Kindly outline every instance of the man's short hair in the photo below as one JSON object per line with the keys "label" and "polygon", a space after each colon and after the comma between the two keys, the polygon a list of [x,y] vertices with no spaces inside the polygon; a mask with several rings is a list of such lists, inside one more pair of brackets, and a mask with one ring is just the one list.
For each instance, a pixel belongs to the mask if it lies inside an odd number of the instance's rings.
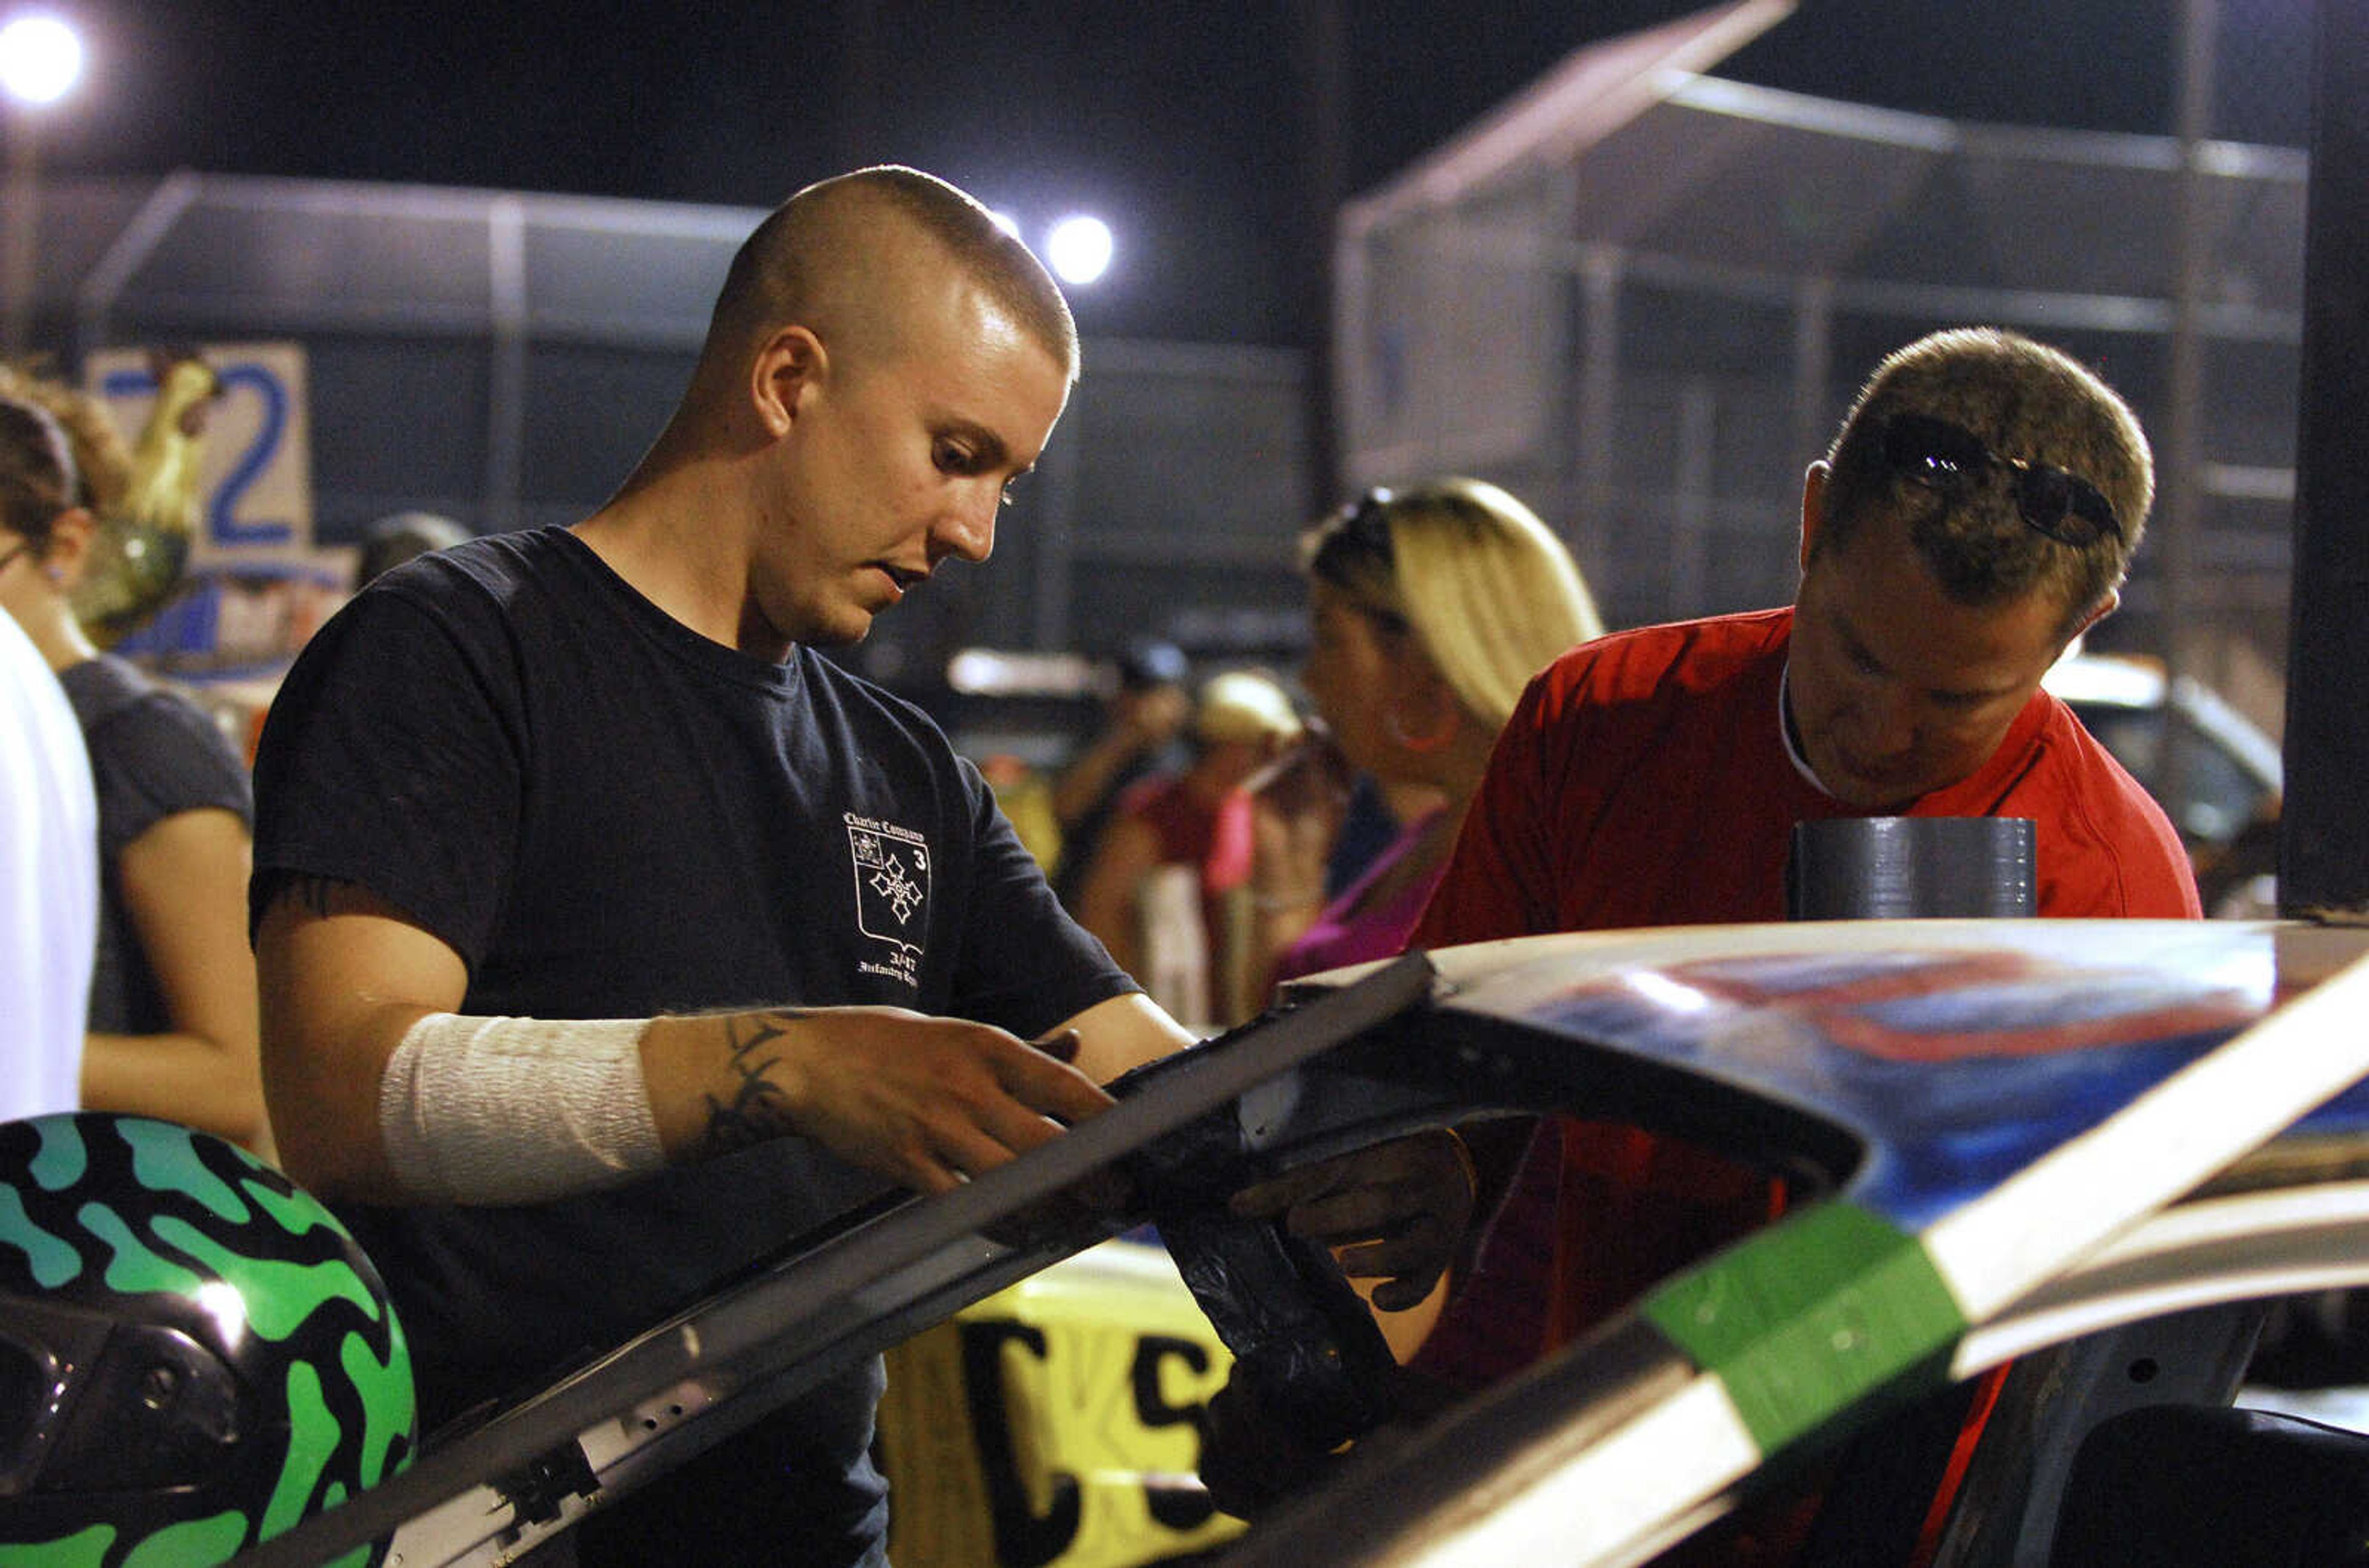
{"label": "man's short hair", "polygon": [[[1847,416],[1826,457],[1830,467],[1813,556],[1843,547],[1870,519],[1901,517],[1910,541],[1946,593],[1962,603],[1987,606],[2043,590],[2063,600],[2068,623],[2077,622],[2120,587],[2140,539],[2154,495],[2149,444],[2132,409],[2101,378],[2062,350],[2005,330],[1978,326],[1938,332],[1894,351],[1877,367]],[[1941,495],[1919,486],[1887,462],[1883,431],[1893,417],[1905,412],[1958,425],[1999,456],[2054,466],[2086,482],[2112,504],[2115,525],[2084,545],[2067,544],[2026,523],[2013,486],[1995,472]]]}
{"label": "man's short hair", "polygon": [[[916,230],[933,242],[1075,378],[1080,360],[1074,319],[1057,284],[1034,255],[979,202],[944,179],[901,166],[877,166],[819,181],[799,189],[764,220],[736,253],[717,299],[709,332],[709,348],[738,352],[775,328],[826,306],[828,292],[850,280],[879,275],[887,259],[910,250]],[[904,220],[903,224],[864,221],[867,214]]]}

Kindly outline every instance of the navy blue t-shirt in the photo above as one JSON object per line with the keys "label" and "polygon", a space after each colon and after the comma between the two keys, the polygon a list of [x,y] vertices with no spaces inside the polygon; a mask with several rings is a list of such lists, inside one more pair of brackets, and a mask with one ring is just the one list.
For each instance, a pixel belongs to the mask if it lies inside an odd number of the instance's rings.
{"label": "navy blue t-shirt", "polygon": [[[257,758],[256,912],[288,875],[332,878],[365,886],[451,945],[469,966],[464,1013],[618,1019],[760,1005],[886,1004],[995,1024],[1026,1038],[1134,986],[1060,908],[980,778],[923,713],[801,647],[775,664],[702,638],[645,600],[566,529],[491,536],[406,564],[371,583],[311,641],[275,698]],[[360,1208],[347,1215],[394,1291],[419,1367],[424,1422],[433,1425],[497,1390],[517,1393],[560,1365],[622,1342],[760,1256],[879,1191],[878,1180],[789,1138],[609,1192],[533,1207]]]}

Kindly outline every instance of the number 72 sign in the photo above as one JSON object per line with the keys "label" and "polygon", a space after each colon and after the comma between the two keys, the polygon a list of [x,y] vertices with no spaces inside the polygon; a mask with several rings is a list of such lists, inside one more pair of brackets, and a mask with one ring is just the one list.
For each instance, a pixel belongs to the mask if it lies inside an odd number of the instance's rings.
{"label": "number 72 sign", "polygon": [[[201,344],[196,351],[217,372],[222,391],[207,418],[200,470],[201,519],[191,554],[192,569],[311,558],[314,543],[313,493],[310,469],[308,387],[304,349],[300,343]],[[134,441],[147,420],[156,385],[143,349],[106,349],[88,356],[84,372],[86,388],[104,399],[127,441]]]}

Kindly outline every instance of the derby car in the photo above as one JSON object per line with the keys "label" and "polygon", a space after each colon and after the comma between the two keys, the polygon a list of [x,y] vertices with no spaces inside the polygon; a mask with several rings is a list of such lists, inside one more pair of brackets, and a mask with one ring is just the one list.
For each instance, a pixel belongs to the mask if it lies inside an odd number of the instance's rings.
{"label": "derby car", "polygon": [[[1057,1141],[949,1194],[873,1204],[702,1303],[234,1558],[249,1568],[327,1564],[389,1540],[405,1566],[507,1562],[823,1379],[1126,1230],[1154,1224],[1208,1321],[1276,1419],[1342,1457],[1210,1557],[1228,1563],[1641,1563],[1816,1463],[1833,1469],[1829,1499],[1892,1510],[1930,1488],[1850,1484],[1867,1435],[1927,1398],[2014,1360],[1940,1535],[1938,1562],[2045,1562],[2049,1536],[2094,1515],[2060,1472],[2134,1405],[2226,1406],[2249,1332],[2241,1303],[2369,1281],[2369,1095],[2347,1092],[2369,1071],[2367,935],[2286,923],[1981,920],[1825,922],[1540,937],[1420,954],[1301,983],[1262,1018],[1123,1080],[1116,1106]],[[1786,1175],[1797,1196],[1778,1219],[1665,1278],[1599,1329],[1500,1383],[1410,1420],[1380,1396],[1393,1369],[1366,1311],[1322,1251],[1227,1212],[1224,1197],[1250,1180],[1413,1130],[1560,1113],[1636,1125]],[[1125,1206],[1090,1214],[1056,1197],[1107,1167],[1131,1178]]]}

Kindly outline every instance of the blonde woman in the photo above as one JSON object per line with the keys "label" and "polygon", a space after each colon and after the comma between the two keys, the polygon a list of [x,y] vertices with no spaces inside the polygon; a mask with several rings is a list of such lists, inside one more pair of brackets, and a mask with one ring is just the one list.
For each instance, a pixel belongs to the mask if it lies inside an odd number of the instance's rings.
{"label": "blonde woman", "polygon": [[1531,675],[1570,647],[1600,635],[1604,627],[1581,574],[1565,547],[1534,513],[1502,487],[1471,478],[1444,478],[1409,489],[1375,489],[1302,535],[1314,638],[1301,675],[1340,762],[1369,773],[1391,800],[1413,803],[1399,834],[1337,898],[1324,899],[1323,876],[1333,824],[1312,801],[1324,760],[1308,756],[1259,790],[1251,900],[1258,946],[1278,979],[1398,953],[1437,881],[1498,734]]}

